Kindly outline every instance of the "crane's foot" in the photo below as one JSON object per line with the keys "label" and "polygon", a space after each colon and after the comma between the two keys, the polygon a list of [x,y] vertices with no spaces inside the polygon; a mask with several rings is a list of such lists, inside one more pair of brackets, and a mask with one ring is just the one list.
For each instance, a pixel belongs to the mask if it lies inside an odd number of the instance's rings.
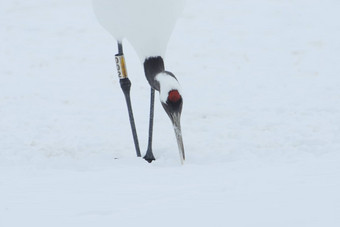
{"label": "crane's foot", "polygon": [[151,149],[148,149],[145,156],[143,157],[147,162],[151,163],[151,162],[156,160]]}

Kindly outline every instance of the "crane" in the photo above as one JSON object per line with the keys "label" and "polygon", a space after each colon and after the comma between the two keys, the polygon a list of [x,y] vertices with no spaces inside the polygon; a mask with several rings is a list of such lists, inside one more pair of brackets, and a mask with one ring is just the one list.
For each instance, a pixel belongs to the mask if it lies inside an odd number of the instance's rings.
{"label": "crane", "polygon": [[122,42],[124,38],[128,39],[136,50],[143,64],[146,78],[151,88],[148,146],[144,159],[149,162],[155,161],[155,159],[152,149],[153,127],[154,119],[154,108],[155,90],[159,92],[160,101],[164,109],[171,121],[174,129],[180,156],[181,163],[183,164],[185,157],[181,126],[180,122],[183,104],[183,99],[180,85],[174,74],[165,70],[164,55],[169,38],[175,25],[176,21],[182,10],[184,5],[184,0],[126,0],[122,1],[118,0],[93,0],[94,11],[101,25],[117,39],[118,47],[118,54],[115,56],[121,87],[124,93],[128,109],[130,122],[137,156],[141,156],[133,114],[130,95],[131,82],[127,74]]}

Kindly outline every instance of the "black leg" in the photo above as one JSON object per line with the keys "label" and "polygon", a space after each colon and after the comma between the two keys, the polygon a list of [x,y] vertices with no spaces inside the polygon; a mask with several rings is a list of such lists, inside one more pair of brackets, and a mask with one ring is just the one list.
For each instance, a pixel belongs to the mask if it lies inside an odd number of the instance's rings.
{"label": "black leg", "polygon": [[131,102],[130,95],[131,82],[130,82],[129,78],[123,78],[125,79],[120,79],[121,88],[122,88],[126,101],[128,110],[130,123],[133,136],[134,143],[136,151],[137,157],[141,157],[141,153],[140,151],[138,139],[136,129],[133,113],[132,108]]}
{"label": "black leg", "polygon": [[119,52],[116,56],[116,61],[117,69],[120,80],[120,84],[125,97],[128,110],[129,118],[135,147],[136,151],[137,157],[141,157],[141,156],[138,139],[136,129],[133,113],[132,108],[130,94],[131,83],[127,75],[127,74],[123,52],[123,47],[121,42],[118,42],[118,52]]}
{"label": "black leg", "polygon": [[148,145],[148,146],[146,154],[144,157],[144,159],[150,163],[155,160],[155,158],[152,151],[152,143],[153,131],[153,127],[154,109],[154,101],[155,91],[152,87],[151,89],[150,107],[149,130]]}

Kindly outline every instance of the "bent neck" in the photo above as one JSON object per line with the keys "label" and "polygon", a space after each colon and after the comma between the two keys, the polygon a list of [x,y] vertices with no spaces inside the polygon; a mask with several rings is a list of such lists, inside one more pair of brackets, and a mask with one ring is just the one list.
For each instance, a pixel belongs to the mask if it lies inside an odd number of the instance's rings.
{"label": "bent neck", "polygon": [[144,64],[144,69],[145,75],[151,87],[158,91],[160,90],[160,86],[158,81],[155,79],[156,75],[160,73],[165,71],[164,62],[162,57],[158,56],[154,57],[150,57],[145,59]]}

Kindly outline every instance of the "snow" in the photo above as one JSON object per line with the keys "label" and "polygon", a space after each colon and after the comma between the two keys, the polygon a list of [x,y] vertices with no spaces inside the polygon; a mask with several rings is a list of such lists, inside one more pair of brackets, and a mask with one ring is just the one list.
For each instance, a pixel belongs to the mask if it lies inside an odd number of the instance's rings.
{"label": "snow", "polygon": [[[177,76],[183,89],[184,103],[181,122],[186,154],[185,166],[179,164],[177,146],[171,123],[158,101],[155,108],[154,151],[157,161],[151,164],[136,158],[123,94],[120,89],[113,56],[117,53],[115,40],[99,26],[89,0],[18,0],[1,2],[0,15],[0,227],[37,226],[73,226],[206,226],[317,227],[321,226],[336,227],[340,225],[340,105],[340,66],[338,62],[340,50],[340,23],[339,16],[340,2],[331,0],[324,1],[220,0],[189,0],[170,40],[165,58],[166,68]],[[145,151],[147,143],[149,100],[150,89],[138,56],[130,44],[125,42],[125,54],[129,76],[133,83],[131,93],[141,150]]]}
{"label": "snow", "polygon": [[185,0],[132,0],[126,0],[122,1],[118,0],[93,0],[94,11],[103,27],[107,29],[117,40],[121,40],[125,37],[132,44],[139,55],[142,62],[148,57],[153,56],[164,56],[167,48],[168,41],[178,18],[182,12],[185,2]]}

